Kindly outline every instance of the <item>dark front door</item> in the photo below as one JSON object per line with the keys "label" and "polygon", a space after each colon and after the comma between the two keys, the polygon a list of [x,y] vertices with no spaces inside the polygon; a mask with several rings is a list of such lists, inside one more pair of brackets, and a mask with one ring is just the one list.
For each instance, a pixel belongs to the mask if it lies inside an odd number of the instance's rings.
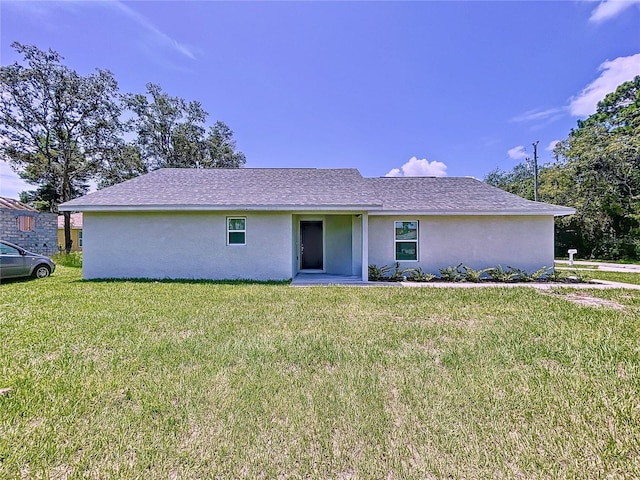
{"label": "dark front door", "polygon": [[300,221],[300,253],[301,261],[300,268],[303,269],[323,270],[323,225],[322,221]]}

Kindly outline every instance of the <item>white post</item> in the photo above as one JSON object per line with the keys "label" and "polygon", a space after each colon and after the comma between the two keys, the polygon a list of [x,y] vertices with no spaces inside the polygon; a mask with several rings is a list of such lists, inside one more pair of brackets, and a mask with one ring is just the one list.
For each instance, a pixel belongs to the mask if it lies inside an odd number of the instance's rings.
{"label": "white post", "polygon": [[362,281],[367,283],[368,279],[368,214],[363,212],[362,217]]}
{"label": "white post", "polygon": [[568,250],[569,258],[569,265],[572,266],[573,266],[574,262],[574,254],[577,254],[577,249],[570,249]]}

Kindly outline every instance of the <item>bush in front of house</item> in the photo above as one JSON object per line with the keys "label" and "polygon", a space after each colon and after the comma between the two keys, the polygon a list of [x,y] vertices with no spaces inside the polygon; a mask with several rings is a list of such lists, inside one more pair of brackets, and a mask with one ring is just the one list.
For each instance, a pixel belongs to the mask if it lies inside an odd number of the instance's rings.
{"label": "bush in front of house", "polygon": [[396,282],[400,281],[423,282],[465,282],[478,283],[485,282],[508,283],[539,282],[580,283],[589,282],[588,278],[576,271],[571,272],[556,270],[551,267],[544,267],[532,273],[509,266],[505,268],[500,265],[494,267],[477,270],[461,263],[455,266],[451,266],[439,269],[440,276],[425,272],[420,267],[401,270],[397,261],[394,268],[388,265],[378,266],[374,264],[369,266],[369,281]]}

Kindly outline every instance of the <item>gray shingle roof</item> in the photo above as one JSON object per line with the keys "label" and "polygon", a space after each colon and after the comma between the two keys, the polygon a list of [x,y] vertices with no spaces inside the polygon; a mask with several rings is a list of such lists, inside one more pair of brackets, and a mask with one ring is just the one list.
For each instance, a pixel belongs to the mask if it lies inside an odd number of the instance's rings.
{"label": "gray shingle roof", "polygon": [[64,210],[74,206],[79,210],[94,206],[107,207],[123,207],[127,206],[150,207],[188,206],[201,207],[307,207],[311,206],[330,207],[350,206],[361,207],[371,206],[371,192],[360,173],[355,169],[318,169],[242,168],[238,169],[161,169],[108,188],[94,192],[64,204]]}
{"label": "gray shingle roof", "polygon": [[545,203],[531,201],[489,185],[476,179],[468,177],[383,177],[368,179],[374,186],[376,191],[384,206],[384,211],[407,211],[431,213],[463,212],[468,213],[490,212],[503,213],[511,212],[515,213],[566,214],[573,213],[573,209]]}
{"label": "gray shingle roof", "polygon": [[420,212],[436,214],[473,213],[497,214],[520,213],[561,215],[573,213],[572,209],[526,200],[471,178],[441,177],[401,177],[365,178],[355,169],[322,169],[242,168],[238,169],[161,169],[108,188],[94,192],[61,205],[62,211],[196,209],[205,210],[245,209],[258,210],[355,210],[377,212]]}

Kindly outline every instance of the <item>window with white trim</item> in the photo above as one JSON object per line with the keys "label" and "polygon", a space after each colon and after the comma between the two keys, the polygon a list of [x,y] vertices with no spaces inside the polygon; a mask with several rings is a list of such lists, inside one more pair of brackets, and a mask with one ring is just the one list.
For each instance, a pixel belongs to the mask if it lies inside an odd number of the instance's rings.
{"label": "window with white trim", "polygon": [[83,232],[84,231],[80,230],[78,232],[78,246],[81,247],[83,246]]}
{"label": "window with white trim", "polygon": [[227,217],[227,245],[246,245],[246,217]]}
{"label": "window with white trim", "polygon": [[396,261],[418,261],[418,221],[397,221],[394,223],[395,229],[394,235],[395,257]]}
{"label": "window with white trim", "polygon": [[35,230],[35,223],[36,219],[32,216],[21,215],[17,217],[17,226],[19,231],[27,232]]}

